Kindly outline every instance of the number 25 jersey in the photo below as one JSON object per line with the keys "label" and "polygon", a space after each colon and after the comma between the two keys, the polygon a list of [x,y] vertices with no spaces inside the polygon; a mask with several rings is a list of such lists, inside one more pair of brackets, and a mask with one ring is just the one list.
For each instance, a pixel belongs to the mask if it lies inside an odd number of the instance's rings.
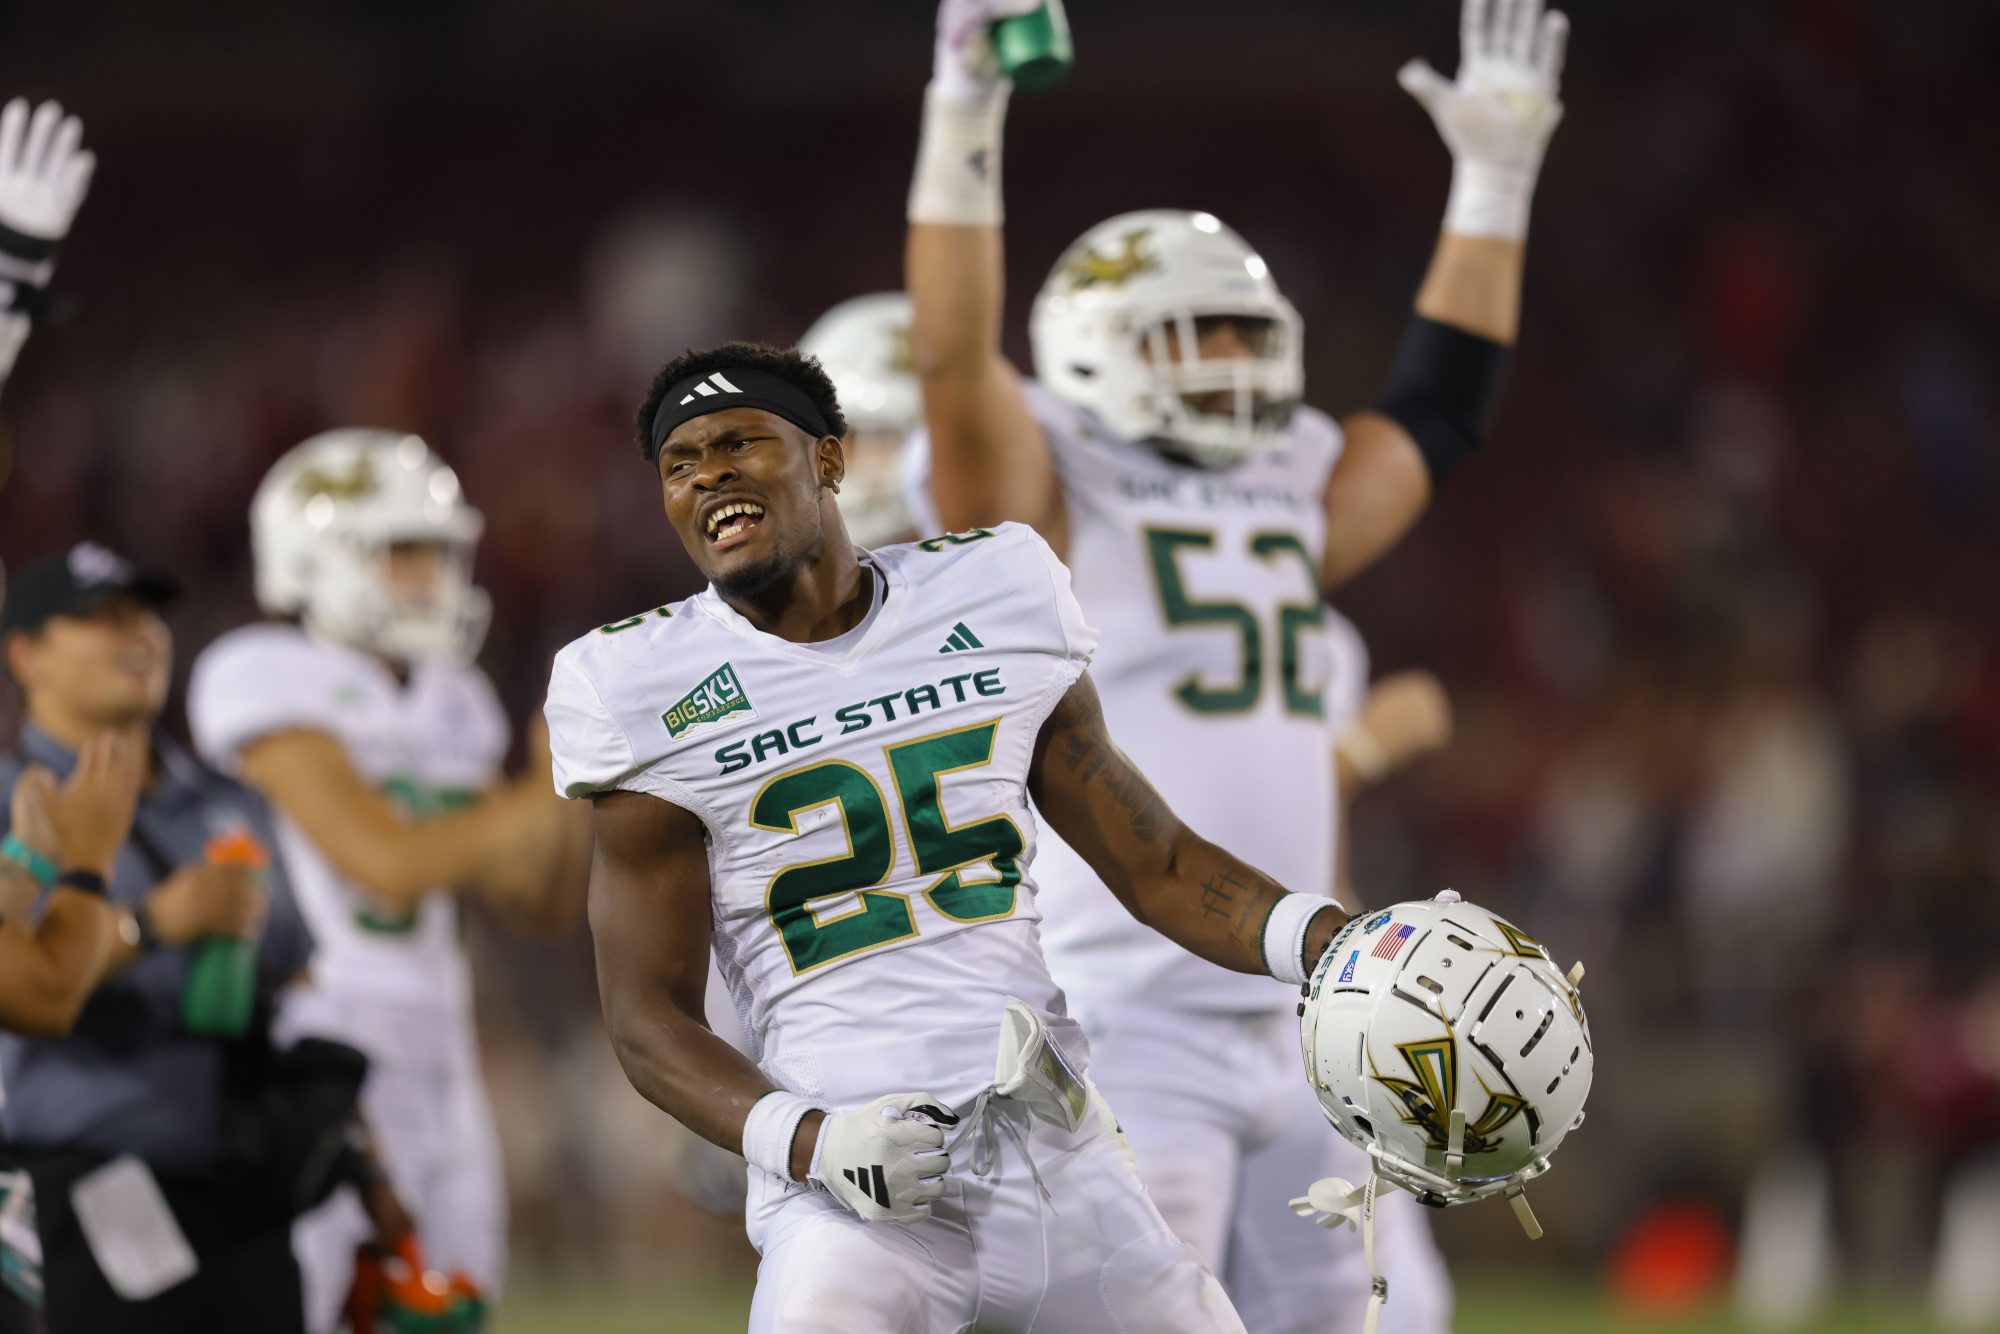
{"label": "number 25 jersey", "polygon": [[777,1085],[838,1107],[913,1088],[962,1104],[991,1083],[1001,1008],[1013,996],[1040,1012],[1061,1044],[1080,1060],[1083,1043],[1042,960],[1031,865],[1037,834],[1026,787],[1036,736],[1052,708],[1086,668],[1097,640],[1070,591],[1067,570],[1031,528],[1006,525],[861,554],[876,602],[857,632],[824,646],[799,645],[757,630],[713,590],[586,634],[557,655],[547,705],[558,790],[575,798],[617,789],[653,795],[695,814],[706,830],[716,961],[751,1038],[751,1056]]}

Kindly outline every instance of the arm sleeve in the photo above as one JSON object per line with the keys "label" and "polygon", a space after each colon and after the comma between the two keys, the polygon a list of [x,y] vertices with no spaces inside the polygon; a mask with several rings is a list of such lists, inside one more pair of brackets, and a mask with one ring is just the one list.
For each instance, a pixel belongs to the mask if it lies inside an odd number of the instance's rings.
{"label": "arm sleeve", "polygon": [[565,653],[556,658],[544,711],[549,726],[555,788],[564,797],[580,798],[615,789],[639,767],[625,730],[606,705],[588,675]]}
{"label": "arm sleeve", "polygon": [[260,628],[219,639],[199,657],[190,677],[187,708],[190,731],[199,755],[227,774],[239,773],[240,751],[263,735],[298,728],[338,732],[334,701],[336,693],[326,659],[301,638]]}
{"label": "arm sleeve", "polygon": [[1026,542],[1046,570],[1049,584],[1051,615],[1062,645],[1065,658],[1080,669],[1087,668],[1094,655],[1099,639],[1098,630],[1088,622],[1072,588],[1070,571],[1039,534],[1024,525],[1011,525],[1007,527],[1019,527],[1026,536]]}

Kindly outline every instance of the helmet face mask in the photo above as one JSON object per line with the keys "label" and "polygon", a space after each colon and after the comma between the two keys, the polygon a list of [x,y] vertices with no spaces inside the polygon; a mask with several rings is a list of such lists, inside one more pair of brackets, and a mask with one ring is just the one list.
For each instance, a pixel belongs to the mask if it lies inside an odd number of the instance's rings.
{"label": "helmet face mask", "polygon": [[[1210,214],[1152,209],[1115,218],[1094,227],[1064,253],[1037,298],[1030,322],[1037,376],[1051,391],[1094,414],[1108,429],[1129,439],[1157,442],[1168,452],[1205,467],[1225,468],[1281,440],[1303,392],[1302,325],[1296,311],[1279,292],[1262,257]],[[1204,353],[1204,335],[1219,325],[1231,326],[1237,337]]]}
{"label": "helmet face mask", "polygon": [[1595,1063],[1578,988],[1554,966],[1543,947],[1508,921],[1454,898],[1410,903],[1355,918],[1343,928],[1310,979],[1300,1033],[1308,1073],[1325,1115],[1342,1135],[1371,1156],[1376,1174],[1434,1205],[1461,1204],[1496,1194],[1518,1194],[1522,1184],[1543,1172],[1566,1134],[1581,1123]]}
{"label": "helmet face mask", "polygon": [[[314,636],[355,647],[397,662],[470,661],[483,641],[492,614],[489,596],[473,582],[472,565],[484,519],[465,502],[456,475],[415,435],[349,428],[317,435],[289,452],[269,471],[253,502],[251,519],[258,602],[268,614],[295,617]],[[414,587],[398,576],[396,550],[413,546],[431,548],[430,576]]]}
{"label": "helmet face mask", "polygon": [[[1153,385],[1148,401],[1160,422],[1148,436],[1206,466],[1226,467],[1254,450],[1280,441],[1298,404],[1302,386],[1296,368],[1296,330],[1290,323],[1264,315],[1182,310],[1146,325],[1138,334],[1141,355]],[[1203,355],[1203,334],[1220,326],[1235,334],[1231,355]]]}

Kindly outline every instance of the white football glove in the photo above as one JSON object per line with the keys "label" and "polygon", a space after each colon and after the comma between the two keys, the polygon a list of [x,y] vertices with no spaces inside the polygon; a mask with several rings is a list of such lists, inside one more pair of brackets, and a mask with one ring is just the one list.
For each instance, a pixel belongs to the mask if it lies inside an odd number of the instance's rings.
{"label": "white football glove", "polygon": [[44,102],[30,114],[28,102],[16,97],[0,113],[0,224],[13,233],[0,232],[0,382],[5,380],[31,328],[27,312],[35,307],[28,297],[36,297],[54,273],[54,246],[66,236],[88,187],[95,156],[80,147],[82,126],[75,116],[64,116],[58,102]]}
{"label": "white football glove", "polygon": [[82,126],[76,116],[65,116],[59,103],[49,100],[30,112],[26,100],[15,97],[0,113],[0,223],[29,239],[51,245],[65,238],[87,190],[95,162],[94,154],[81,148]]}
{"label": "white football glove", "polygon": [[941,1196],[950,1159],[945,1147],[945,1130],[960,1120],[936,1097],[921,1092],[882,1096],[861,1109],[824,1116],[807,1179],[820,1184],[863,1220],[908,1224],[930,1217],[931,1204]]}
{"label": "white football glove", "polygon": [[1399,84],[1425,106],[1454,157],[1454,177],[1444,230],[1466,235],[1522,239],[1526,233],[1529,202],[1549,138],[1563,114],[1559,86],[1568,31],[1568,18],[1559,11],[1543,12],[1543,0],[1464,0],[1461,18],[1461,60],[1456,80],[1447,80],[1421,58],[1410,61],[1398,73]]}
{"label": "white football glove", "polygon": [[957,104],[977,104],[989,101],[1006,81],[989,36],[993,23],[1035,11],[1045,0],[943,0],[938,9],[933,86],[940,95]]}

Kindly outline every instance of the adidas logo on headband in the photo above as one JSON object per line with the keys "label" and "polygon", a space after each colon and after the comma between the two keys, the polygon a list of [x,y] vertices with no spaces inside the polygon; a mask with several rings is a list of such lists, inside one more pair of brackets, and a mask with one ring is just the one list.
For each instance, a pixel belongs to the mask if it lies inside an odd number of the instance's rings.
{"label": "adidas logo on headband", "polygon": [[694,389],[680,400],[678,405],[685,405],[699,396],[704,397],[713,396],[719,392],[738,393],[744,392],[717,371],[695,385]]}

